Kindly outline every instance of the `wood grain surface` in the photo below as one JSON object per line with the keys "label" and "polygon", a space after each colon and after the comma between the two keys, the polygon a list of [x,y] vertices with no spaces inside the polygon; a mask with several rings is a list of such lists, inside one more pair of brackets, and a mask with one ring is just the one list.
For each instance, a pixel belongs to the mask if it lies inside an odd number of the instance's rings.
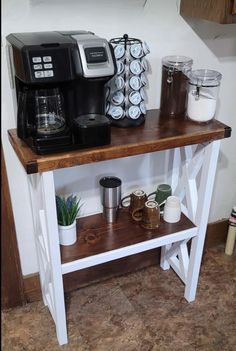
{"label": "wood grain surface", "polygon": [[235,5],[235,0],[181,0],[180,10],[180,14],[183,16],[198,18],[223,24],[229,24],[236,23],[236,18],[234,9]]}
{"label": "wood grain surface", "polygon": [[60,246],[61,250],[61,257],[62,263],[70,262],[74,260],[87,257],[138,243],[174,233],[194,227],[194,225],[187,217],[182,214],[181,216],[181,220],[177,223],[170,224],[161,220],[159,228],[152,230],[143,229],[137,222],[133,221],[127,209],[119,209],[119,217],[116,223],[111,224],[107,224],[102,214],[91,215],[77,220],[77,240],[74,245],[66,246]]}
{"label": "wood grain surface", "polygon": [[227,126],[219,121],[213,120],[206,124],[201,124],[190,121],[184,117],[172,118],[160,115],[160,110],[151,110],[147,113],[145,123],[141,126],[130,128],[122,128],[112,127],[111,138],[111,144],[103,146],[58,153],[47,155],[36,155],[25,142],[17,137],[16,129],[12,129],[8,131],[9,139],[20,161],[28,174],[53,170],[101,161],[153,152],[188,145],[207,142],[218,139],[221,139],[230,136],[231,129]]}

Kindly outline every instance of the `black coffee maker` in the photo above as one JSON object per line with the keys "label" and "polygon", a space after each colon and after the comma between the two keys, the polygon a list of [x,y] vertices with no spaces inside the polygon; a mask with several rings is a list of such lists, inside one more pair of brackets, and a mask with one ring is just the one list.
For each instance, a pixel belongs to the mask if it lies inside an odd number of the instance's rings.
{"label": "black coffee maker", "polygon": [[8,49],[13,80],[16,90],[18,108],[17,113],[17,132],[19,137],[25,141],[38,154],[43,154],[108,144],[110,143],[110,121],[105,115],[105,84],[116,74],[116,64],[112,46],[105,40],[88,31],[58,32],[19,33],[12,33],[7,36]]}

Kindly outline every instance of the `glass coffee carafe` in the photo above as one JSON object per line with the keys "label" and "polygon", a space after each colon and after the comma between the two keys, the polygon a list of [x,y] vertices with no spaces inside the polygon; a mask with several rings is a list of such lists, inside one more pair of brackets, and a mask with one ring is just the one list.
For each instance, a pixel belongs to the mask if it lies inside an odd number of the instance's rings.
{"label": "glass coffee carafe", "polygon": [[36,112],[35,118],[37,134],[43,135],[47,135],[56,134],[61,132],[65,129],[66,123],[65,124],[64,106],[63,97],[58,88],[54,88],[52,89],[41,89],[35,91],[35,114]]}

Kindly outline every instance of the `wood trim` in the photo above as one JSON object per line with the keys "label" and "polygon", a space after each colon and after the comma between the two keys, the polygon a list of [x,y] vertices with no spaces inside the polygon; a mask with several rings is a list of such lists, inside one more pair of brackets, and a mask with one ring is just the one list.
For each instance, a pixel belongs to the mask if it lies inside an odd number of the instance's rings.
{"label": "wood trim", "polygon": [[1,171],[2,175],[1,182],[1,201],[3,206],[1,206],[1,273],[2,277],[1,284],[1,305],[2,309],[9,308],[24,304],[25,302],[22,273],[21,268],[16,235],[13,214],[10,196],[6,167],[2,146],[1,147]]}
{"label": "wood trim", "polygon": [[111,127],[111,144],[103,146],[50,154],[51,155],[36,155],[25,142],[17,137],[16,129],[12,129],[8,131],[9,140],[23,166],[28,174],[49,171],[107,160],[164,150],[177,147],[202,143],[224,138],[230,136],[231,128],[218,121],[214,120],[207,124],[202,125],[185,118],[184,116],[177,118],[171,118],[160,114],[160,110],[153,109],[147,112],[144,123],[140,126],[133,128],[123,128]]}
{"label": "wood trim", "polygon": [[[71,273],[65,274],[63,278],[65,292],[69,292],[88,285],[94,283],[100,282],[113,277],[133,272],[158,263],[160,259],[160,248],[156,249],[120,259],[93,267]],[[227,218],[222,220],[208,224],[205,245],[205,250],[226,242],[228,229],[228,222]],[[24,284],[25,294],[27,302],[31,302],[41,300],[41,294],[39,278],[39,274],[37,273],[24,277]]]}

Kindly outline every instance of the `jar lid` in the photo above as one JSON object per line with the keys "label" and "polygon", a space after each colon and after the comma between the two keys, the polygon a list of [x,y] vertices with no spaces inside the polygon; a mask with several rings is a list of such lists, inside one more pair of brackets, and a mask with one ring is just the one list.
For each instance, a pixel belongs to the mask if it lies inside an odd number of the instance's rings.
{"label": "jar lid", "polygon": [[222,77],[222,74],[216,71],[207,69],[199,69],[197,70],[193,70],[190,74],[190,84],[192,84],[200,86],[218,86]]}
{"label": "jar lid", "polygon": [[181,70],[186,67],[190,66],[193,64],[193,60],[191,58],[183,56],[174,55],[172,56],[167,56],[162,59],[162,64],[168,67],[173,68],[177,70]]}

